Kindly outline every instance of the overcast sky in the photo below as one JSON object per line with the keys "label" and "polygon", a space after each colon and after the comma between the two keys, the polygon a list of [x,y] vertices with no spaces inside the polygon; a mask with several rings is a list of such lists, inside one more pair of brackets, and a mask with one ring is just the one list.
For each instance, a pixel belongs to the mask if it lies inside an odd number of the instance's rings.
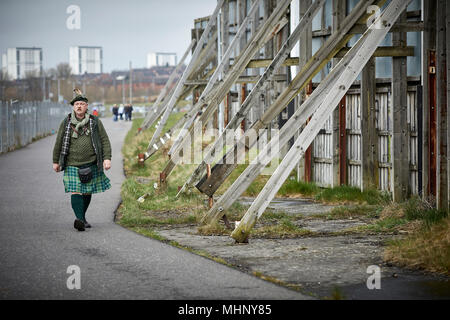
{"label": "overcast sky", "polygon": [[[179,60],[190,43],[191,31],[194,25],[194,19],[212,14],[216,5],[217,0],[71,0],[0,0],[0,53],[5,53],[8,47],[43,47],[43,69],[49,69],[62,62],[69,62],[69,47],[82,45],[103,47],[103,72],[109,72],[113,70],[127,69],[131,60],[134,68],[146,67],[146,57],[148,52],[176,52]],[[71,18],[72,14],[66,12],[70,5],[76,5],[81,9],[80,29],[70,30],[67,26],[67,20],[74,22]]]}

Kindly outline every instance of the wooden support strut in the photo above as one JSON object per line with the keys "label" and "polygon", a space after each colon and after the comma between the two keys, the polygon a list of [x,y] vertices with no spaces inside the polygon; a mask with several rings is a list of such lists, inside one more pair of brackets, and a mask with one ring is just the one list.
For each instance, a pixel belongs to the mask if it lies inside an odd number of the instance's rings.
{"label": "wooden support strut", "polygon": [[[144,153],[144,161],[145,161],[154,154],[154,152],[158,151],[160,149],[165,149],[161,147],[165,144],[169,142],[172,137],[172,134],[178,130],[183,124],[183,119],[180,119],[174,126],[164,133],[156,143],[150,147],[148,147],[152,150],[149,152]],[[182,100],[186,96],[195,91],[196,96],[200,86],[185,86],[185,87],[177,102]],[[156,126],[156,129],[160,124],[159,122]],[[197,96],[195,100],[198,100]],[[208,75],[205,76],[208,77]]]}
{"label": "wooden support strut", "polygon": [[[224,133],[229,130],[235,130],[244,120],[246,115],[249,111],[255,100],[264,89],[267,84],[273,77],[275,72],[282,64],[286,59],[297,42],[301,34],[312,20],[315,15],[320,9],[325,2],[323,0],[317,1],[309,8],[307,13],[279,51],[277,55],[261,77],[256,85],[245,100],[240,109],[229,122],[225,130],[217,140],[215,143],[211,144],[205,152],[205,157],[201,163],[182,188],[182,193],[186,187],[198,182],[198,178],[202,175],[206,163],[211,163],[213,155],[210,153],[216,148],[218,143],[222,138]],[[230,162],[222,162],[226,164]]]}
{"label": "wooden support strut", "polygon": [[[446,87],[447,92],[446,96],[447,100],[447,121],[446,125],[447,125],[446,131],[447,135],[446,140],[448,144],[450,141],[450,113],[448,107],[450,104],[450,64],[447,59],[450,55],[450,6],[447,2],[446,9],[445,19],[446,41],[446,65],[447,69],[446,73],[447,85],[447,89]],[[447,205],[442,207],[442,209],[450,210],[450,149],[447,144],[447,177],[448,181],[447,185],[448,189],[447,191],[448,195],[448,201]]]}
{"label": "wooden support strut", "polygon": [[[283,0],[278,3],[276,8],[257,33],[254,35],[244,51],[236,58],[228,73],[224,77],[217,89],[215,95],[211,98],[209,103],[202,102],[206,107],[202,112],[199,122],[204,126],[217,108],[220,102],[225,96],[230,88],[239,76],[245,69],[246,66],[262,45],[270,39],[266,35],[267,30],[269,30],[271,35],[280,28],[280,19],[289,5],[290,1],[288,0]],[[188,135],[183,135],[173,146],[169,154],[175,154],[179,149],[183,147],[185,140]],[[192,124],[189,136],[192,134]],[[227,51],[232,51],[230,46]],[[236,45],[239,43],[236,40]]]}
{"label": "wooden support strut", "polygon": [[163,89],[160,93],[154,105],[154,111],[149,111],[145,118],[141,127],[142,130],[145,130],[153,125],[157,118],[157,114],[160,113],[164,106],[160,106],[161,102],[166,96],[168,92],[169,88],[173,83],[177,74],[181,69],[189,53],[192,49],[196,42],[194,38],[191,43],[187,49],[179,63],[170,76]]}
{"label": "wooden support strut", "polygon": [[[181,129],[186,131],[186,127],[190,124],[186,124],[184,120],[187,118],[185,117],[176,122],[174,126],[173,126],[168,130],[166,131],[164,135],[160,137],[160,138],[156,143],[151,146],[149,146],[150,151],[146,152],[145,155],[145,160],[146,160],[150,157],[157,151],[162,148],[164,150],[163,146],[169,142],[172,137],[172,136],[180,127],[184,125],[185,126]],[[185,90],[179,100],[181,100],[184,95],[188,94],[193,91],[198,87],[196,86],[192,86],[190,87],[186,87]],[[193,114],[191,109],[188,113],[188,117],[192,112],[193,116],[197,116],[197,114]],[[195,99],[198,100],[198,98]]]}
{"label": "wooden support strut", "polygon": [[[227,93],[229,89],[244,70],[253,55],[254,56],[261,46],[270,39],[265,32],[270,29],[269,35],[272,36],[274,34],[274,30],[278,30],[286,21],[280,21],[281,17],[285,12],[290,3],[290,0],[284,0],[277,3],[277,6],[273,12],[264,24],[252,39],[243,53],[241,53],[225,76],[223,80],[217,88],[209,103],[201,102],[200,106],[205,106],[201,113],[201,115],[197,121],[201,126],[205,125],[214,113],[217,108],[219,103]],[[192,137],[193,131],[195,126],[194,119],[191,118],[189,126],[190,128],[189,133],[182,136],[178,145],[172,147],[170,154],[177,154],[178,150],[183,149],[187,140],[188,142],[188,137]],[[171,163],[167,165],[174,167]],[[173,163],[176,160],[170,159]]]}
{"label": "wooden support strut", "polygon": [[[393,196],[393,200],[397,202],[405,201],[411,194],[410,182],[410,164],[409,160],[410,148],[410,127],[407,116],[408,112],[407,79],[407,57],[393,57],[392,72],[392,96],[394,117],[393,118],[393,171],[394,177]],[[393,33],[393,45],[398,46],[406,46],[407,37],[406,33]],[[399,21],[402,22],[406,21],[406,11],[400,15]]]}
{"label": "wooden support strut", "polygon": [[375,73],[375,58],[372,57],[362,71],[361,90],[361,128],[362,132],[361,136],[362,158],[361,156],[362,166],[362,177],[363,181],[362,186],[362,190],[377,189],[379,183],[378,160],[378,134],[376,128],[376,115],[375,96],[376,92]]}
{"label": "wooden support strut", "polygon": [[[177,97],[177,101],[173,104],[176,105],[188,95],[192,91],[202,83],[191,83],[191,78],[198,77],[210,63],[211,59],[215,57],[214,47],[217,36],[217,32],[216,30],[208,42],[205,48],[203,48],[197,59],[193,64],[191,70],[189,74],[185,79],[182,85],[183,88],[181,92]],[[174,94],[183,79],[183,77],[178,80],[175,87],[171,91],[169,95],[164,99],[162,104],[159,106],[159,110],[154,114],[150,125],[150,121],[148,127],[152,125],[156,120],[160,118],[165,111],[167,106]],[[160,145],[158,148],[152,150],[152,148],[155,144],[150,143],[148,147],[147,154],[150,155],[155,151],[159,149]],[[201,80],[205,79],[210,76],[209,72],[206,76],[201,78]],[[191,112],[188,113],[190,116]],[[156,145],[159,143],[157,141]],[[147,155],[146,159],[149,157]]]}
{"label": "wooden support strut", "polygon": [[163,173],[160,173],[160,189],[162,190],[166,190],[167,188],[167,184],[166,177],[165,173],[161,172]]}
{"label": "wooden support strut", "polygon": [[[307,63],[292,81],[290,84],[265,113],[261,119],[251,127],[257,131],[265,127],[286,106],[334,56],[349,40],[352,36],[347,34],[351,27],[360,20],[365,21],[371,16],[367,14],[367,8],[372,3],[363,1],[358,3],[351,13],[347,16],[342,24],[342,28],[331,36],[326,42]],[[238,149],[237,145],[225,156],[221,162],[213,167],[210,179],[204,178],[200,179],[196,186],[201,192],[208,194],[213,194],[237,166],[237,163],[229,164],[233,162],[228,158],[234,156]],[[234,116],[239,119],[245,112],[240,111]],[[233,123],[235,119],[231,119],[230,123]],[[198,180],[194,178],[189,179],[193,181]]]}
{"label": "wooden support strut", "polygon": [[219,199],[214,206],[202,219],[202,223],[207,223],[211,224],[218,220],[224,213],[248,187],[251,183],[260,173],[273,157],[277,156],[279,147],[283,146],[297,133],[297,128],[307,121],[314,112],[315,105],[321,101],[321,95],[325,94],[327,89],[337,82],[337,76],[342,72],[345,67],[342,63],[333,70],[333,71],[311,95],[294,114],[281,129],[278,136],[273,137],[270,141],[259,154],[257,158],[252,162]]}
{"label": "wooden support strut", "polygon": [[[219,78],[220,75],[225,71],[225,67],[229,64],[229,59],[231,55],[238,46],[240,42],[240,38],[244,36],[247,25],[250,23],[252,15],[255,13],[261,0],[257,0],[253,5],[243,23],[238,30],[236,35],[221,58],[220,62],[214,73],[208,83],[206,88],[204,92],[200,98],[198,103],[194,106],[193,110],[201,109],[204,105],[208,105],[214,100],[220,101],[224,97],[218,97],[219,93],[220,94],[218,89],[224,87],[225,83],[226,77],[233,73],[232,70],[228,70],[227,75],[219,84],[215,90],[213,95],[206,97],[205,98],[205,94],[209,92],[214,86]],[[177,138],[170,151],[169,154],[173,154],[179,147],[183,143],[183,139],[186,135],[181,133]],[[233,68],[236,68],[237,63],[243,57],[243,53],[238,57],[237,57]],[[195,118],[192,117],[188,120],[190,128]]]}
{"label": "wooden support strut", "polygon": [[[209,209],[211,209],[213,205],[214,201],[213,197],[211,195],[209,198]],[[207,176],[209,177],[211,173],[211,166],[209,165],[207,165]]]}
{"label": "wooden support strut", "polygon": [[161,120],[160,126],[156,130],[149,144],[149,149],[154,145],[156,141],[160,136],[169,116],[172,111],[179,96],[183,88],[185,82],[193,70],[199,56],[202,50],[203,43],[206,43],[210,32],[216,23],[216,19],[223,4],[225,0],[219,0],[217,4],[216,8],[211,16],[205,29],[192,55],[191,61],[188,66],[185,70],[172,96],[168,102]]}
{"label": "wooden support strut", "polygon": [[[198,77],[210,63],[211,59],[215,57],[215,53],[213,50],[213,46],[217,37],[217,31],[215,31],[212,36],[205,48],[203,48],[196,62],[194,62],[190,73],[187,78],[189,79]],[[159,105],[155,103],[156,108],[153,113],[149,113],[151,118],[147,122],[145,128],[151,127],[161,116],[165,110],[169,101],[178,87],[179,83],[182,79],[180,78],[170,92],[162,101]],[[175,106],[182,100],[200,84],[192,83],[191,85],[190,80],[185,80],[182,93],[178,97],[177,101],[175,102]],[[149,145],[149,149],[154,145]],[[147,151],[147,155],[149,154],[149,151]]]}
{"label": "wooden support strut", "polygon": [[[222,218],[225,224],[228,229],[232,229],[231,225],[226,215],[222,215],[224,216]],[[208,199],[208,206],[210,210],[212,208],[214,204],[214,200],[213,196],[209,196]],[[207,176],[210,176],[211,172],[211,166],[209,165],[207,165]],[[181,190],[181,187],[180,188]]]}
{"label": "wooden support strut", "polygon": [[[383,40],[391,27],[411,1],[397,0],[392,0],[386,8],[359,40],[348,54],[349,60],[345,56],[335,69],[341,64],[345,65],[345,69],[341,69],[339,77],[332,87],[329,87],[327,93],[323,99],[319,102],[311,121],[306,128],[302,132],[295,143],[246,213],[238,226],[231,235],[238,243],[247,240],[250,232],[257,220],[264,212],[267,207],[298,161],[304,154],[306,147],[310,145],[333,110],[338,103],[343,97],[348,89],[355,80],[372,55],[376,48]],[[334,69],[330,74],[334,73]]]}
{"label": "wooden support strut", "polygon": [[[415,51],[414,53],[415,47],[413,46],[400,47],[390,46],[379,46],[372,57],[396,57],[415,56]],[[246,68],[265,68],[269,66],[273,60],[269,59],[254,59],[249,62]],[[282,64],[282,66],[297,66],[299,63],[299,57],[288,57]],[[342,58],[351,48],[342,48],[335,56],[335,58]]]}
{"label": "wooden support strut", "polygon": [[[174,148],[177,148],[186,132],[185,130],[189,130],[193,126],[196,119],[204,110],[200,109],[205,105],[213,104],[213,100],[218,100],[218,91],[224,87],[224,83],[222,81],[219,85],[215,85],[217,80],[225,65],[225,59],[224,59],[214,71],[209,81],[207,86],[203,91],[199,99],[187,114],[184,115],[183,118],[178,121],[173,128],[169,129],[168,134],[171,135],[180,127],[184,124],[184,130],[181,131],[168,154],[172,156]],[[226,58],[230,56],[234,49],[239,43],[238,39],[242,38],[245,33],[246,27],[250,22],[251,14],[255,12],[258,7],[258,2],[255,2],[251,9],[249,14],[244,21],[237,33],[233,41],[224,55],[224,58]],[[147,158],[151,156],[155,152],[160,149],[162,145],[169,141],[160,139],[152,145],[149,145],[149,149],[147,153]],[[168,164],[171,168],[175,168],[175,164]],[[246,45],[248,49],[250,44]],[[167,169],[166,172],[171,173]],[[227,73],[230,74],[231,70]]]}

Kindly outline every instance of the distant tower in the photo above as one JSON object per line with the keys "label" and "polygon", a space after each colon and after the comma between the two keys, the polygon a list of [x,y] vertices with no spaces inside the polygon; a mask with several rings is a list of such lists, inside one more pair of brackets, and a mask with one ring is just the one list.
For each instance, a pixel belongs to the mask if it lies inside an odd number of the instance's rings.
{"label": "distant tower", "polygon": [[15,48],[8,48],[6,53],[2,54],[2,71],[5,75],[6,72],[11,80],[24,79],[29,74],[33,75],[37,77],[41,76],[43,71],[43,64],[42,66],[43,57],[42,48],[30,47],[19,47]]}
{"label": "distant tower", "polygon": [[78,75],[86,73],[103,73],[103,58],[102,47],[88,46],[76,46],[74,47],[70,47],[70,65],[72,69],[73,74]]}
{"label": "distant tower", "polygon": [[177,57],[176,53],[149,53],[147,56],[147,68],[150,68],[154,66],[158,66],[162,67],[167,66],[176,66],[177,64]]}

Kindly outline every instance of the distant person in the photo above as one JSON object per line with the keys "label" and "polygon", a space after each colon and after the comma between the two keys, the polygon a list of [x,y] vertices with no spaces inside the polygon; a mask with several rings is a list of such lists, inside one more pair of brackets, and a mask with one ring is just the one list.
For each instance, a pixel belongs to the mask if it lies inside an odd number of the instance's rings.
{"label": "distant person", "polygon": [[113,105],[112,112],[114,117],[113,118],[114,121],[118,121],[118,116],[119,112],[118,111],[119,109],[117,105],[115,105],[117,104]]}
{"label": "distant person", "polygon": [[132,119],[132,114],[133,108],[131,104],[127,104],[124,109],[125,117],[125,121],[131,121]]}
{"label": "distant person", "polygon": [[123,121],[124,106],[125,105],[121,104],[118,110],[119,116],[121,121],[122,119]]}
{"label": "distant person", "polygon": [[98,108],[97,107],[93,107],[93,114],[92,112],[93,115],[98,117],[99,115]]}
{"label": "distant person", "polygon": [[74,227],[79,231],[83,231],[91,226],[86,219],[86,212],[89,206],[93,194],[103,192],[111,188],[111,183],[103,171],[111,169],[111,145],[105,129],[99,118],[89,114],[87,111],[88,107],[88,100],[79,89],[75,89],[76,96],[70,103],[73,107],[72,112],[66,116],[64,120],[60,124],[53,151],[53,170],[56,172],[64,171],[63,181],[66,193],[71,193],[71,205],[76,217],[74,223]]}

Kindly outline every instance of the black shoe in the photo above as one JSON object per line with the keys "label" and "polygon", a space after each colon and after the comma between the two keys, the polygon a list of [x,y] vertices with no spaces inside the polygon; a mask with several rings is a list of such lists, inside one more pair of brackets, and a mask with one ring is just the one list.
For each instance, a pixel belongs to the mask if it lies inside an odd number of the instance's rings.
{"label": "black shoe", "polygon": [[74,222],[74,228],[75,228],[79,231],[85,231],[85,224],[82,220],[76,219]]}
{"label": "black shoe", "polygon": [[91,228],[91,225],[85,220],[83,221],[85,225],[85,228]]}

